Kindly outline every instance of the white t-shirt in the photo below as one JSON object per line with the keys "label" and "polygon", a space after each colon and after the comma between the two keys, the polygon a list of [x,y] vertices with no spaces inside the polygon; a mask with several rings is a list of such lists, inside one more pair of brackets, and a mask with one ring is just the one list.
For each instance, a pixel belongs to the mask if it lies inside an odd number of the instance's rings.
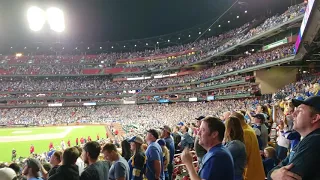
{"label": "white t-shirt", "polygon": [[76,162],[77,167],[78,165],[79,173],[79,177],[81,175],[84,170],[84,161],[79,157]]}

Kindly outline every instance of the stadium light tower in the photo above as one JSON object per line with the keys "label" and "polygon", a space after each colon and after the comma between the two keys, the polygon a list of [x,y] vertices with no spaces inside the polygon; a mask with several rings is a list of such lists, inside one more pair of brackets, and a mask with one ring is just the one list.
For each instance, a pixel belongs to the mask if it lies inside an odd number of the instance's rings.
{"label": "stadium light tower", "polygon": [[34,7],[30,7],[27,12],[27,17],[30,29],[34,31],[40,31],[43,27],[46,22],[49,24],[51,30],[55,31],[56,32],[63,32],[65,29],[65,24],[64,15],[63,11],[57,8],[53,7],[49,8],[45,11],[38,7],[32,6]]}
{"label": "stadium light tower", "polygon": [[45,12],[41,9],[37,7],[30,7],[27,12],[27,18],[29,25],[30,29],[34,31],[40,31],[45,23],[46,19],[45,16]]}

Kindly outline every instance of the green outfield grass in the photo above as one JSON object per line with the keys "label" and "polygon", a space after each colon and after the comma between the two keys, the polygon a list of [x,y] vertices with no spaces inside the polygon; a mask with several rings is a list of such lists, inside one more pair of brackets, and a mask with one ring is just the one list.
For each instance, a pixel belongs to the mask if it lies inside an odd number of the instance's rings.
{"label": "green outfield grass", "polygon": [[[106,131],[104,126],[85,126],[82,128],[74,128],[62,139],[61,138],[55,139],[58,137],[52,137],[52,140],[35,140],[29,141],[7,142],[0,142],[0,161],[7,162],[11,162],[11,153],[14,148],[17,152],[17,157],[29,157],[29,151],[31,143],[35,146],[35,153],[42,153],[48,150],[49,143],[52,141],[55,147],[60,146],[61,140],[64,140],[66,143],[70,138],[71,145],[76,145],[75,140],[78,136],[78,138],[85,137],[91,136],[92,140],[96,140],[97,133],[101,138],[105,138],[105,133]],[[36,128],[12,128],[0,129],[0,136],[4,137],[13,136],[19,136],[23,137],[31,135],[42,135],[58,133],[62,133],[65,131],[64,127],[40,127]]]}

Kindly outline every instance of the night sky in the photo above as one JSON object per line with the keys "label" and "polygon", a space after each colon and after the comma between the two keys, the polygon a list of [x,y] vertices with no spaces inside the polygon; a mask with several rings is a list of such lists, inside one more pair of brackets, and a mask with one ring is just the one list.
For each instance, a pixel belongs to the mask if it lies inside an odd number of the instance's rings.
{"label": "night sky", "polygon": [[[214,20],[233,4],[237,0],[63,0],[50,1],[8,0],[0,0],[0,47],[9,46],[31,42],[49,42],[58,41],[67,43],[76,42],[94,43],[97,42],[113,42],[151,37],[171,33],[192,28],[188,30],[180,32],[182,35],[193,33],[195,37],[198,31],[202,31],[215,21]],[[212,32],[220,33],[233,28],[238,27],[254,18],[266,16],[269,13],[274,14],[278,12],[282,13],[291,5],[302,1],[296,0],[243,0],[238,3],[217,23],[212,28]],[[26,19],[26,11],[32,4],[44,9],[53,6],[60,8],[64,11],[66,22],[66,31],[59,35],[46,27],[41,31],[36,33],[29,31]],[[218,29],[218,24],[222,24],[222,28]],[[243,14],[245,10],[249,10],[247,14]],[[231,19],[230,25],[226,22]],[[235,19],[238,14],[240,19]]]}

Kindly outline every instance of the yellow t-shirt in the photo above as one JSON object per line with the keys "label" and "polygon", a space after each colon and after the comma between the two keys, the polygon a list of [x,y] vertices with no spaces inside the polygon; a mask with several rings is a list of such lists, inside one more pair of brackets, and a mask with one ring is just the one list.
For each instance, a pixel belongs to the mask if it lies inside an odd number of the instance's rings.
{"label": "yellow t-shirt", "polygon": [[246,124],[241,127],[243,127],[244,135],[244,139],[246,148],[247,158],[247,163],[244,174],[244,179],[247,180],[263,180],[265,179],[265,175],[261,156],[260,155],[259,147],[258,143],[257,138],[253,129],[248,125]]}

